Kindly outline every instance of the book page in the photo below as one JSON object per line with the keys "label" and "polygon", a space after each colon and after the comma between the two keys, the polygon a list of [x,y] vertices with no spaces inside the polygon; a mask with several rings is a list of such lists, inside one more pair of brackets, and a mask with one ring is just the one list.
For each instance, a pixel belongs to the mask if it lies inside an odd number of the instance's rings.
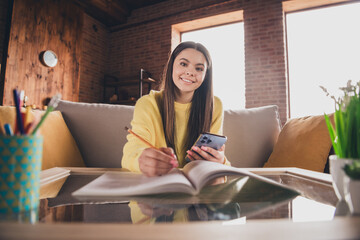
{"label": "book page", "polygon": [[157,177],[147,177],[140,173],[122,172],[108,171],[88,184],[73,193],[72,196],[131,196],[153,194],[173,192],[181,192],[191,194],[193,194],[194,190],[191,184],[179,169],[174,169],[165,175]]}
{"label": "book page", "polygon": [[43,185],[53,182],[54,182],[65,177],[70,175],[70,170],[63,168],[57,167],[53,167],[55,168],[45,169],[47,170],[42,170],[40,174],[40,184]]}
{"label": "book page", "polygon": [[189,163],[184,167],[183,171],[196,190],[197,194],[201,189],[204,186],[211,180],[220,177],[234,175],[245,176],[249,176],[265,182],[285,188],[289,188],[285,186],[272,180],[255,174],[243,169],[229,166],[223,164],[202,160],[196,160],[198,161],[193,161]]}

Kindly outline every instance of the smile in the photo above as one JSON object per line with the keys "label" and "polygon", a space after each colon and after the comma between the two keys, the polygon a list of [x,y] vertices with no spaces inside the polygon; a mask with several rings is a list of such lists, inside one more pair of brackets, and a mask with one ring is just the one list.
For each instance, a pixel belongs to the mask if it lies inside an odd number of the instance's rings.
{"label": "smile", "polygon": [[193,83],[195,82],[188,79],[180,78],[181,80],[187,83]]}

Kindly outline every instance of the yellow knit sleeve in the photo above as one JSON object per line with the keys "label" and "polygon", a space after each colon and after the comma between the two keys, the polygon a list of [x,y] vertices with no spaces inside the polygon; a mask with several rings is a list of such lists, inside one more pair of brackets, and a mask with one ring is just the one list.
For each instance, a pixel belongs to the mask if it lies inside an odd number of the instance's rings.
{"label": "yellow knit sleeve", "polygon": [[[156,147],[158,148],[162,147],[166,147],[165,137],[164,136],[161,116],[156,102],[155,95],[159,93],[154,91],[149,94],[144,96],[138,100],[135,106],[133,118],[131,122],[131,127],[134,132]],[[144,149],[148,148],[148,146],[140,140],[131,134],[127,134],[127,142],[124,146],[123,150],[122,167],[127,169],[133,172],[140,172],[138,160],[141,154]]]}

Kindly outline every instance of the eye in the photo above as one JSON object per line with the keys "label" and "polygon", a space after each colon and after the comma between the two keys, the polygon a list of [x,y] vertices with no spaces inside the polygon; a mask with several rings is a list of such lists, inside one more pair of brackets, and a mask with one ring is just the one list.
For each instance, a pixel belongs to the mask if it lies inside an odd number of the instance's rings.
{"label": "eye", "polygon": [[201,67],[197,67],[196,70],[197,71],[203,72],[204,70],[205,69]]}
{"label": "eye", "polygon": [[185,62],[180,62],[180,65],[184,67],[188,66],[187,65],[187,63]]}

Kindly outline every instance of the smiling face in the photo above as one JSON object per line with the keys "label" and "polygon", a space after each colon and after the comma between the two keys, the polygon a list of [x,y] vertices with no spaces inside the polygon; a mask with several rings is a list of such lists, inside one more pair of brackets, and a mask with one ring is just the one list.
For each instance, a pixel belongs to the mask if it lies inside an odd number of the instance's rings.
{"label": "smiling face", "polygon": [[176,92],[175,101],[182,103],[187,103],[191,101],[193,95],[195,90],[200,87],[204,80],[206,74],[207,66],[207,62],[205,56],[201,52],[191,48],[186,48],[177,55],[174,61],[173,66],[172,78],[174,83],[177,88]]}

